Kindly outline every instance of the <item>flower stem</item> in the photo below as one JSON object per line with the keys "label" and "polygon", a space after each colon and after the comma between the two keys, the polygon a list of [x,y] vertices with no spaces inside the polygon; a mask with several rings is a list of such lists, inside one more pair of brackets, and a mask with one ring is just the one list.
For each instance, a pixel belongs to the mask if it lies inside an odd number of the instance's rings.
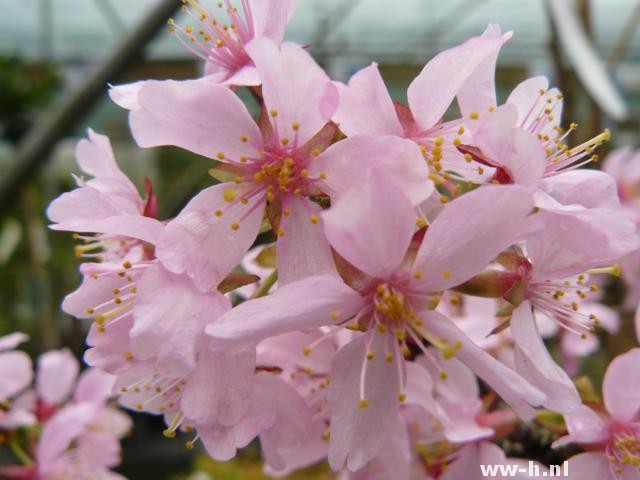
{"label": "flower stem", "polygon": [[254,298],[259,298],[268,294],[268,293],[271,288],[276,282],[278,277],[277,270],[274,270],[265,280],[255,293]]}
{"label": "flower stem", "polygon": [[34,465],[34,462],[28,454],[24,450],[20,445],[16,438],[12,438],[8,443],[9,447],[17,459],[25,466],[30,467]]}

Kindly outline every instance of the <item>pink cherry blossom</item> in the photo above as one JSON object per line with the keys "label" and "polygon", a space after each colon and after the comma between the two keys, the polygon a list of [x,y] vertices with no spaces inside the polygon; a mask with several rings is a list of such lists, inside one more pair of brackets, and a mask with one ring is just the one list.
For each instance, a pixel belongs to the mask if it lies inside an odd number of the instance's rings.
{"label": "pink cherry blossom", "polygon": [[[173,273],[187,273],[202,290],[213,289],[240,260],[256,237],[266,207],[270,219],[279,218],[277,251],[280,284],[285,284],[310,274],[336,273],[320,220],[320,207],[306,197],[338,192],[345,182],[354,177],[363,178],[361,158],[371,164],[377,158],[402,180],[416,173],[407,183],[421,202],[431,191],[418,149],[410,143],[391,138],[356,139],[337,143],[323,152],[333,135],[333,129],[327,125],[337,106],[338,98],[336,88],[308,54],[299,46],[286,43],[279,47],[267,39],[255,39],[247,48],[262,78],[262,88],[265,104],[262,132],[239,99],[228,89],[200,80],[188,83],[158,82],[147,84],[140,91],[140,108],[131,111],[131,126],[137,142],[143,147],[173,144],[221,161],[227,170],[236,175],[236,181],[212,186],[200,192],[166,228],[158,242],[157,256]],[[287,81],[294,76],[298,80],[292,85]],[[293,245],[307,245],[304,250]]]}
{"label": "pink cherry blossom", "polygon": [[[86,181],[80,177],[75,178],[79,187],[70,192],[61,195],[51,203],[47,211],[48,218],[53,221],[52,229],[86,233],[97,233],[97,236],[77,235],[85,243],[76,248],[77,255],[87,258],[99,258],[121,260],[128,256],[135,258],[146,257],[145,242],[155,242],[162,229],[162,224],[155,219],[156,209],[156,201],[149,182],[147,182],[147,198],[143,201],[134,185],[117,166],[108,137],[89,130],[89,139],[84,139],[77,145],[76,156],[79,166],[85,173],[94,177]],[[91,253],[100,249],[101,253]]]}
{"label": "pink cherry blossom", "polygon": [[637,381],[631,381],[637,374],[637,365],[640,360],[640,349],[635,348],[615,358],[606,370],[603,386],[604,405],[606,412],[599,413],[585,406],[566,416],[569,435],[559,440],[556,445],[572,442],[588,447],[588,451],[577,455],[569,459],[569,471],[573,478],[591,478],[623,480],[638,478],[640,472],[638,454],[640,443],[640,423],[638,423],[638,410],[640,406],[640,392]]}
{"label": "pink cherry blossom", "polygon": [[[543,401],[544,395],[476,346],[447,318],[429,309],[437,292],[459,283],[481,269],[520,233],[524,217],[531,209],[531,198],[520,188],[487,187],[465,195],[448,205],[431,226],[417,252],[405,260],[405,256],[415,229],[415,216],[409,199],[373,170],[368,183],[348,193],[328,211],[323,214],[327,235],[333,247],[368,279],[355,291],[332,276],[314,276],[280,288],[270,297],[249,301],[233,309],[206,329],[221,346],[255,342],[272,335],[327,325],[349,326],[363,332],[337,352],[331,370],[335,372],[329,391],[329,400],[332,406],[332,429],[329,460],[333,468],[340,468],[346,461],[349,470],[357,470],[373,457],[382,446],[397,414],[398,398],[403,398],[406,372],[403,357],[408,342],[422,347],[424,338],[450,356],[456,355],[489,383],[525,417],[531,414],[528,404]],[[489,214],[488,204],[495,210],[495,195],[505,199],[500,216]],[[461,223],[457,220],[463,210],[472,221]],[[493,226],[480,233],[474,230],[489,223]],[[473,253],[467,241],[473,239]]]}
{"label": "pink cherry blossom", "polygon": [[498,53],[502,45],[511,37],[510,33],[502,35],[498,26],[491,25],[481,36],[471,38],[462,44],[442,52],[429,61],[418,76],[411,83],[407,92],[409,108],[393,103],[375,63],[357,72],[350,80],[348,85],[338,84],[340,95],[340,104],[334,118],[340,129],[348,136],[363,134],[374,135],[394,135],[415,141],[420,147],[437,182],[446,182],[449,176],[440,174],[441,170],[454,173],[458,177],[466,178],[475,172],[464,160],[456,147],[466,140],[465,123],[461,119],[442,123],[442,118],[454,99],[469,79],[482,71],[493,71]]}

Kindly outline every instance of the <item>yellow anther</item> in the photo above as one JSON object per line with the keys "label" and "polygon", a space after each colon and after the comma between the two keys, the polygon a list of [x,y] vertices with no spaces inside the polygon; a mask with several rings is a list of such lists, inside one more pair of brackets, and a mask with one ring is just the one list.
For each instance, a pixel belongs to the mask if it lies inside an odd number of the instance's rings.
{"label": "yellow anther", "polygon": [[332,320],[337,320],[339,317],[339,311],[335,310],[332,310],[329,315]]}
{"label": "yellow anther", "polygon": [[413,277],[416,279],[420,279],[424,276],[423,275],[422,271],[419,270],[415,270],[413,273]]}
{"label": "yellow anther", "polygon": [[416,225],[418,228],[422,228],[426,226],[427,224],[426,220],[424,218],[420,217],[419,216],[416,220]]}
{"label": "yellow anther", "polygon": [[167,429],[166,428],[163,432],[163,435],[167,438],[175,438],[176,434],[175,430]]}
{"label": "yellow anther", "polygon": [[368,351],[366,354],[366,356],[367,360],[371,361],[375,359],[375,353],[371,351]]}
{"label": "yellow anther", "polygon": [[223,214],[222,210],[218,209],[214,212],[216,217],[221,217]]}
{"label": "yellow anther", "polygon": [[286,234],[285,230],[281,227],[277,229],[276,235],[279,237],[284,237]]}
{"label": "yellow anther", "polygon": [[281,137],[281,142],[283,146],[287,146],[289,143],[289,139],[285,137],[283,137],[282,139]]}
{"label": "yellow anther", "polygon": [[239,223],[232,223],[230,226],[231,229],[235,231],[237,231],[240,227]]}
{"label": "yellow anther", "polygon": [[90,307],[90,308],[87,309],[87,314],[92,315],[95,313],[95,309]]}
{"label": "yellow anther", "polygon": [[249,137],[248,136],[243,134],[242,136],[241,134],[240,140],[243,142],[247,142]]}
{"label": "yellow anther", "polygon": [[464,158],[467,163],[469,163],[471,162],[473,158],[471,154],[467,153],[465,155],[464,153]]}
{"label": "yellow anther", "polygon": [[313,224],[317,224],[319,222],[319,218],[318,215],[314,214],[312,214],[310,218],[311,223]]}
{"label": "yellow anther", "polygon": [[363,408],[361,409],[367,408],[369,404],[368,400],[363,398],[364,399],[360,399],[358,404],[359,408]]}
{"label": "yellow anther", "polygon": [[385,333],[386,331],[386,326],[384,324],[380,323],[376,325],[376,330],[380,333]]}
{"label": "yellow anther", "polygon": [[123,268],[128,269],[132,268],[132,265],[130,261],[124,261],[122,265]]}
{"label": "yellow anther", "polygon": [[406,333],[404,330],[400,329],[395,329],[394,332],[395,337],[400,341],[402,341],[406,339]]}
{"label": "yellow anther", "polygon": [[407,397],[405,393],[400,393],[398,396],[398,400],[400,403],[404,403],[406,401],[406,397]]}
{"label": "yellow anther", "polygon": [[224,152],[221,151],[216,154],[216,158],[219,160],[223,160],[225,157],[225,156]]}
{"label": "yellow anther", "polygon": [[128,361],[132,361],[134,357],[133,353],[131,351],[127,351],[125,354],[125,359]]}
{"label": "yellow anther", "polygon": [[442,277],[445,279],[451,279],[452,275],[452,274],[449,270],[446,270],[442,271]]}
{"label": "yellow anther", "polygon": [[226,202],[231,202],[235,199],[237,195],[237,191],[231,188],[225,188],[223,191],[223,197]]}
{"label": "yellow anther", "polygon": [[471,111],[469,115],[471,119],[476,120],[480,117],[479,116],[478,112],[474,111]]}
{"label": "yellow anther", "polygon": [[271,117],[277,117],[278,113],[279,112],[275,109],[271,109],[273,110],[270,110],[270,113]]}
{"label": "yellow anther", "polygon": [[440,203],[444,204],[448,203],[449,199],[447,196],[443,195],[441,195],[440,198]]}
{"label": "yellow anther", "polygon": [[444,141],[444,137],[440,136],[438,136],[434,138],[434,144],[437,146],[439,146],[443,145]]}
{"label": "yellow anther", "polygon": [[460,145],[461,145],[462,142],[460,138],[459,137],[455,137],[457,138],[454,138],[453,143],[455,147],[456,145],[456,147]]}
{"label": "yellow anther", "polygon": [[298,122],[293,122],[292,124],[292,128],[294,131],[298,131],[300,128],[300,123]]}
{"label": "yellow anther", "polygon": [[303,355],[305,356],[309,356],[311,354],[312,350],[309,346],[305,346],[302,350]]}
{"label": "yellow anther", "polygon": [[386,362],[391,363],[393,362],[394,358],[393,354],[390,352],[388,352],[385,356],[385,358]]}
{"label": "yellow anther", "polygon": [[441,370],[440,372],[440,376],[441,380],[446,380],[448,378],[448,374],[446,370]]}
{"label": "yellow anther", "polygon": [[460,126],[457,132],[458,135],[463,135],[465,131],[465,130],[464,126]]}
{"label": "yellow anther", "polygon": [[324,172],[320,172],[319,177],[320,179],[325,180],[327,178],[327,174]]}

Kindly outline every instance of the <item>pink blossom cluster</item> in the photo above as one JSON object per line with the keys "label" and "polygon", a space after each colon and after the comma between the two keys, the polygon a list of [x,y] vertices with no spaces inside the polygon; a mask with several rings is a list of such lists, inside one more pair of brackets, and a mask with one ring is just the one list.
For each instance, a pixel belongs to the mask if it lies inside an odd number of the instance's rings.
{"label": "pink blossom cluster", "polygon": [[120,463],[120,439],[131,429],[131,422],[128,416],[109,404],[116,377],[96,368],[90,368],[79,374],[79,362],[68,349],[47,351],[39,356],[35,375],[31,359],[25,352],[14,349],[28,338],[20,332],[0,337],[0,447],[7,445],[16,458],[15,464],[0,466],[0,477],[9,480],[52,480],[97,478],[107,480],[116,480],[125,478],[109,470]]}
{"label": "pink blossom cluster", "polygon": [[[619,262],[638,263],[638,207],[630,204],[624,184],[638,166],[612,157],[607,172],[581,167],[598,160],[595,149],[610,138],[609,130],[578,146],[568,146],[575,124],[561,126],[563,95],[542,76],[523,81],[498,105],[493,74],[499,51],[512,35],[491,24],[485,32],[433,57],[407,88],[408,105],[393,102],[375,63],[355,73],[347,84],[332,81],[303,46],[282,41],[295,1],[241,0],[239,9],[226,0],[215,13],[193,0],[184,6],[195,26],[169,25],[180,40],[206,62],[205,76],[190,80],[144,81],[112,88],[111,99],[128,110],[131,131],[139,147],[175,146],[214,160],[213,176],[220,181],[196,194],[174,219],[157,219],[157,200],[148,182],[144,198],[117,166],[108,138],[93,132],[77,146],[77,162],[89,179],[77,177],[78,188],[57,198],[47,210],[54,229],[76,232],[83,283],[64,300],[63,311],[81,319],[92,319],[85,361],[116,376],[114,391],[123,407],[165,417],[167,438],[188,431],[190,449],[199,440],[212,458],[224,461],[258,437],[268,473],[284,474],[325,459],[345,479],[481,479],[480,464],[515,464],[495,442],[520,419],[532,420],[542,407],[566,416],[570,440],[591,449],[571,461],[586,473],[596,464],[603,476],[584,474],[581,478],[639,478],[640,447],[638,353],[635,349],[613,361],[604,384],[606,412],[588,409],[571,378],[582,357],[598,349],[597,329],[618,331],[618,315],[599,301],[602,274],[620,274]],[[254,119],[236,91],[246,86],[260,105],[260,117]],[[560,340],[562,368],[550,354],[543,339]],[[254,245],[260,232],[274,243]]]}

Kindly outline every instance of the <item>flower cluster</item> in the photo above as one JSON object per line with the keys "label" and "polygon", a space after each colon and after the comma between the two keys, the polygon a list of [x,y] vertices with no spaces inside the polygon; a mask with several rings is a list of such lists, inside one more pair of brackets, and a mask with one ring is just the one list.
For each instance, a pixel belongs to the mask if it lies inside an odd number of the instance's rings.
{"label": "flower cluster", "polygon": [[[282,41],[295,1],[242,0],[240,9],[225,0],[214,13],[194,0],[184,4],[195,25],[169,25],[180,40],[206,63],[205,76],[190,80],[144,81],[112,88],[111,99],[130,112],[130,128],[139,147],[173,145],[212,159],[217,183],[197,193],[174,219],[156,219],[157,201],[149,182],[144,199],[117,166],[107,137],[92,132],[77,145],[77,163],[91,179],[77,178],[78,188],[55,199],[48,211],[54,229],[76,232],[83,283],[64,300],[63,310],[79,319],[92,319],[85,361],[116,376],[114,391],[124,407],[165,417],[167,438],[189,431],[188,448],[200,440],[211,457],[225,461],[258,436],[268,472],[283,474],[324,459],[346,479],[442,479],[481,478],[480,465],[514,463],[495,441],[512,431],[518,418],[530,421],[542,407],[567,416],[571,441],[601,445],[606,456],[576,457],[575,463],[601,462],[614,478],[636,478],[640,459],[637,380],[623,381],[636,350],[613,363],[604,388],[610,420],[586,408],[571,378],[579,358],[598,348],[597,329],[617,330],[618,316],[598,301],[602,274],[619,274],[621,258],[633,262],[640,246],[635,219],[619,203],[630,175],[619,158],[608,162],[609,172],[579,168],[598,159],[595,149],[610,138],[609,130],[578,146],[568,146],[575,124],[561,126],[563,95],[540,76],[521,82],[501,105],[496,98],[493,70],[501,47],[512,35],[491,24],[484,33],[433,57],[407,88],[408,106],[392,101],[375,63],[354,74],[347,84],[332,81],[303,46]],[[256,120],[235,91],[246,86],[262,107]],[[566,371],[550,355],[542,338],[559,337]],[[273,243],[254,245],[259,232]],[[591,424],[579,420],[587,415],[599,418]]]}
{"label": "flower cluster", "polygon": [[116,377],[95,368],[87,369],[79,375],[79,363],[68,349],[48,351],[38,358],[35,378],[31,359],[26,353],[14,349],[28,338],[24,334],[14,333],[0,338],[0,446],[7,445],[16,458],[17,464],[0,466],[0,477],[10,480],[58,480],[66,478],[83,479],[95,478],[116,480],[125,478],[109,470],[120,463],[120,440],[131,428],[130,417],[108,404]]}

